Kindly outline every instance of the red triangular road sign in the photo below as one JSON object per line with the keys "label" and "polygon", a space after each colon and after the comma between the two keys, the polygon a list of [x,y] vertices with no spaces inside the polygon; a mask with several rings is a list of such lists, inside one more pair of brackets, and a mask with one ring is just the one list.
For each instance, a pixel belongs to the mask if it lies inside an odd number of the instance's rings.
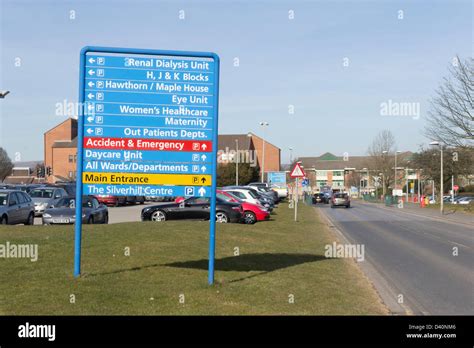
{"label": "red triangular road sign", "polygon": [[290,174],[290,177],[293,178],[305,177],[306,175],[303,169],[300,165],[301,164],[297,163],[296,164]]}

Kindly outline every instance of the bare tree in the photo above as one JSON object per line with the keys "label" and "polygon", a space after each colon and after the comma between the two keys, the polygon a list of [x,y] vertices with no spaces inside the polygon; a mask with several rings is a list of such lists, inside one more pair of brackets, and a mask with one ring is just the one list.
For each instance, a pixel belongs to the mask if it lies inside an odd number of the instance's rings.
{"label": "bare tree", "polygon": [[0,147],[0,181],[3,181],[6,177],[10,175],[13,167],[13,164],[10,159],[7,153],[4,149]]}
{"label": "bare tree", "polygon": [[474,83],[473,77],[474,67],[474,61],[471,57],[463,62],[457,56],[454,63],[449,69],[450,76],[444,78],[442,84],[436,91],[436,96],[430,101],[431,107],[427,119],[427,125],[424,133],[430,139],[442,142],[449,146],[456,147],[474,147],[474,101],[473,97]]}
{"label": "bare tree", "polygon": [[368,149],[368,152],[370,157],[366,167],[373,171],[376,171],[375,175],[377,176],[382,173],[386,189],[392,185],[394,174],[394,153],[396,150],[396,144],[394,136],[390,130],[383,130],[375,137]]}

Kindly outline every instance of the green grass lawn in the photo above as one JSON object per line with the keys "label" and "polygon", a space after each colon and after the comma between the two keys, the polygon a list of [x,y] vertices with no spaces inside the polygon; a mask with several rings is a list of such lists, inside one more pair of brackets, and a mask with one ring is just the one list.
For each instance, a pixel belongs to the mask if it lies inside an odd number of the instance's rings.
{"label": "green grass lawn", "polygon": [[[39,258],[36,263],[26,259],[0,258],[0,314],[27,315],[120,315],[124,314],[137,315],[218,315],[311,314],[315,315],[346,314],[387,314],[386,310],[373,288],[352,260],[342,259],[328,259],[324,257],[324,246],[334,241],[334,237],[318,218],[311,207],[299,205],[299,223],[292,222],[293,211],[283,202],[269,221],[253,225],[219,224],[217,228],[215,286],[207,285],[208,222],[194,221],[172,221],[161,223],[126,223],[111,225],[84,226],[82,276],[79,280],[73,277],[73,260],[74,238],[73,226],[0,226],[0,243],[38,244]],[[70,303],[71,294],[75,295],[75,303]],[[235,248],[239,249],[240,256],[234,256]],[[126,247],[130,249],[130,256],[125,256]]]}

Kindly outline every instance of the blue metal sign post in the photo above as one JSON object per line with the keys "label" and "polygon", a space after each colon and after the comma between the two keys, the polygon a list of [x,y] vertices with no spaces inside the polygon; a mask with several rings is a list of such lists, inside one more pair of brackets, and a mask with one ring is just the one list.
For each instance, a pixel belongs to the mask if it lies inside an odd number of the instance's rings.
{"label": "blue metal sign post", "polygon": [[75,250],[74,277],[81,276],[82,195],[149,196],[191,196],[210,197],[209,285],[214,283],[216,189],[218,125],[219,57],[213,53],[97,47],[83,47],[80,57],[80,72],[79,101],[81,106],[78,118],[78,150],[76,194]]}

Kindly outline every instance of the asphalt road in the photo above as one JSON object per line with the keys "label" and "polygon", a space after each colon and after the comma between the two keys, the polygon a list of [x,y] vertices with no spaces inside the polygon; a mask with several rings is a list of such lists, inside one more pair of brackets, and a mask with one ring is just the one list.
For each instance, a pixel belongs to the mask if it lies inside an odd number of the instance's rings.
{"label": "asphalt road", "polygon": [[[369,278],[373,281],[376,288],[385,302],[394,313],[405,314],[474,315],[474,223],[469,224],[470,217],[463,219],[463,224],[442,221],[429,216],[423,216],[421,212],[414,213],[393,207],[386,207],[380,204],[366,203],[352,200],[352,208],[332,208],[328,205],[317,206],[335,228],[341,232],[347,243],[363,244],[365,249],[365,260],[359,263]],[[458,247],[459,256],[453,256],[453,247]],[[399,303],[399,294],[403,295],[403,303]]]}

